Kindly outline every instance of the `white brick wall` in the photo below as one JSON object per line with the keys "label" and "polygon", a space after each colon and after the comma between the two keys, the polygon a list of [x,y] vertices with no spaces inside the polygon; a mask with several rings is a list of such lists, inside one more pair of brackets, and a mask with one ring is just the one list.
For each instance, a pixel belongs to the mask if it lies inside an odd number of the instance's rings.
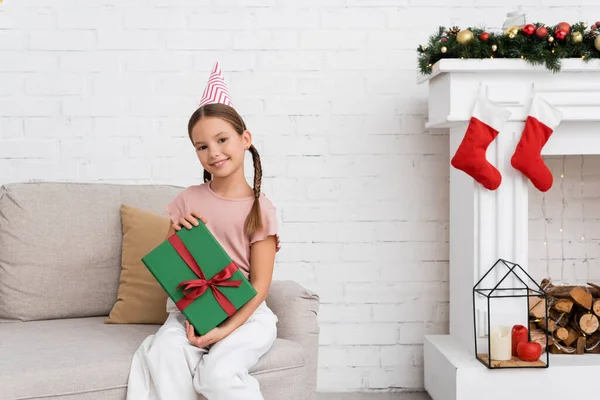
{"label": "white brick wall", "polygon": [[[416,47],[441,25],[502,25],[505,13],[523,2],[381,0],[89,0],[81,3],[68,0],[5,0],[0,6],[0,181],[56,180],[191,184],[202,179],[195,157],[185,138],[187,119],[200,98],[208,72],[215,60],[221,61],[235,104],[252,130],[264,161],[265,191],[278,206],[283,243],[275,278],[295,280],[318,292],[322,299],[319,386],[322,391],[419,389],[423,387],[422,337],[427,333],[446,332],[448,317],[448,144],[446,136],[424,131],[427,90],[415,84]],[[600,180],[597,157],[573,158],[550,160],[556,177],[564,170],[565,179],[544,196],[532,192],[531,261],[534,276],[583,281],[600,277],[592,267],[599,257]],[[563,2],[532,0],[528,9],[532,18],[552,22],[579,20],[599,12],[591,6],[566,7]]]}

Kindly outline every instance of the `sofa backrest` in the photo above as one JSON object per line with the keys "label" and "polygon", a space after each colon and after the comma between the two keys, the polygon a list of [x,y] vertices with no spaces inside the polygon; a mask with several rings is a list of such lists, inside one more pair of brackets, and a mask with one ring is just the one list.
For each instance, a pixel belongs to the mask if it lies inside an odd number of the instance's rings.
{"label": "sofa backrest", "polygon": [[13,183],[0,187],[0,321],[21,321],[62,318],[100,316],[108,315],[116,300],[121,264],[122,229],[120,215],[120,205],[125,204],[162,215],[167,215],[163,207],[184,188],[165,185],[128,185],[124,184],[39,182],[35,183]]}

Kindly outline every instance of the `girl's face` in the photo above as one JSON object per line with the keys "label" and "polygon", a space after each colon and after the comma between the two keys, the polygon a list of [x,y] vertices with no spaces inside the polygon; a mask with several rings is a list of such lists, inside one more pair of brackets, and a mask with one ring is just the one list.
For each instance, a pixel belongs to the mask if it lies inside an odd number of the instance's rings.
{"label": "girl's face", "polygon": [[239,170],[243,171],[245,151],[251,144],[251,137],[250,132],[245,131],[240,136],[229,123],[221,119],[212,117],[204,117],[193,126],[191,137],[199,160],[204,168],[215,177],[224,178]]}

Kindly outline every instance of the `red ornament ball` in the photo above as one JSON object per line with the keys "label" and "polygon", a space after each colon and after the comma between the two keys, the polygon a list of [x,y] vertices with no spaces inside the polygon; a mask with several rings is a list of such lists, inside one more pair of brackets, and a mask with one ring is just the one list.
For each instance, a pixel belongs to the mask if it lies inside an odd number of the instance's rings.
{"label": "red ornament ball", "polygon": [[548,35],[548,31],[546,27],[540,26],[542,27],[538,27],[536,31],[536,36],[539,38],[544,38]]}
{"label": "red ornament ball", "polygon": [[597,27],[600,26],[600,21],[596,21],[594,25]]}
{"label": "red ornament ball", "polygon": [[560,40],[564,40],[567,35],[567,32],[561,29],[560,29],[556,31],[555,34],[556,39]]}
{"label": "red ornament ball", "polygon": [[486,32],[482,32],[481,34],[480,32],[479,39],[484,42],[485,42],[489,39],[490,35],[490,34]]}
{"label": "red ornament ball", "polygon": [[591,31],[595,31],[597,29],[597,25],[595,24],[594,24],[590,27]]}
{"label": "red ornament ball", "polygon": [[534,25],[532,24],[526,24],[522,29],[523,32],[528,36],[532,36],[536,31],[536,29]]}
{"label": "red ornament ball", "polygon": [[565,35],[569,34],[571,30],[571,25],[566,22],[560,22],[560,23],[556,25],[557,32],[559,30],[565,31]]}
{"label": "red ornament ball", "polygon": [[444,36],[442,37],[441,37],[440,41],[444,43],[448,41],[448,38]]}

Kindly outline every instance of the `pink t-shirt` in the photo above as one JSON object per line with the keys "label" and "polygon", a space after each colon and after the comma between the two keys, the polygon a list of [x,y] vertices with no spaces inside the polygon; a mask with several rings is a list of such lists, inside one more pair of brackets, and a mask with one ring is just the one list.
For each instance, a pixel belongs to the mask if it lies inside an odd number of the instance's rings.
{"label": "pink t-shirt", "polygon": [[277,244],[277,252],[280,247],[277,222],[276,208],[263,193],[260,197],[260,202],[263,230],[254,234],[250,237],[245,231],[244,224],[254,202],[254,197],[238,199],[224,198],[213,191],[208,182],[200,185],[189,186],[165,207],[173,223],[178,222],[180,218],[192,212],[198,213],[207,220],[206,226],[248,279],[250,271],[250,245],[271,235],[275,236]]}

